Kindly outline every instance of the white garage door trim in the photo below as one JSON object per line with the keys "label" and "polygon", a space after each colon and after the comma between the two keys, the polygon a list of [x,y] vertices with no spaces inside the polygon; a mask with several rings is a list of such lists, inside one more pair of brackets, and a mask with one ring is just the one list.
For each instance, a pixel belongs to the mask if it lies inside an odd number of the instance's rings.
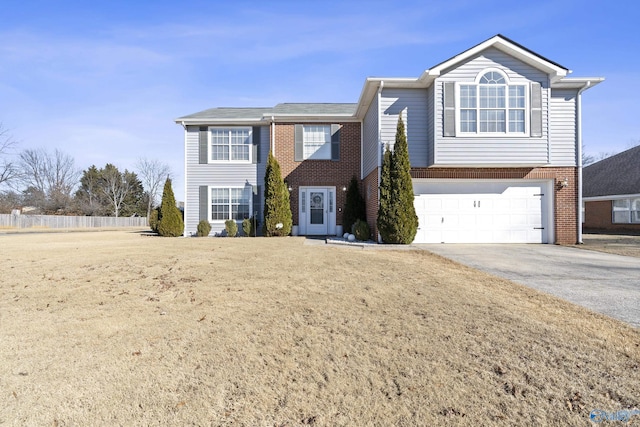
{"label": "white garage door trim", "polygon": [[455,180],[413,179],[415,199],[414,203],[419,219],[419,229],[414,243],[549,243],[554,241],[553,200],[553,184],[551,180]]}

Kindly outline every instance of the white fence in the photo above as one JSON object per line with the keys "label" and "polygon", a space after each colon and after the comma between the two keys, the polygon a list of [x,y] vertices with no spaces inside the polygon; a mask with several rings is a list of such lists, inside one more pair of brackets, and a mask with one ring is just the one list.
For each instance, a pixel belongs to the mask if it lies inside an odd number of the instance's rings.
{"label": "white fence", "polygon": [[39,227],[40,228],[87,228],[110,227],[144,227],[148,226],[146,217],[117,217],[77,216],[37,215],[28,215],[0,214],[0,227],[23,228]]}

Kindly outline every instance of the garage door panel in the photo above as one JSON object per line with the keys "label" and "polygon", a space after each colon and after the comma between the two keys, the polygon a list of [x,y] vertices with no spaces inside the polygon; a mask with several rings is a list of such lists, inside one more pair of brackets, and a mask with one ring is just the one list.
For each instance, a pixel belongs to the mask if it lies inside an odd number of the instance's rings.
{"label": "garage door panel", "polygon": [[[547,232],[542,229],[547,221],[546,215],[547,203],[543,191],[548,187],[548,183],[535,183],[519,181],[511,182],[439,182],[433,187],[437,194],[422,194],[416,197],[416,209],[419,217],[420,229],[416,237],[416,242],[473,243],[546,243]],[[419,188],[428,191],[429,183],[421,182]]]}

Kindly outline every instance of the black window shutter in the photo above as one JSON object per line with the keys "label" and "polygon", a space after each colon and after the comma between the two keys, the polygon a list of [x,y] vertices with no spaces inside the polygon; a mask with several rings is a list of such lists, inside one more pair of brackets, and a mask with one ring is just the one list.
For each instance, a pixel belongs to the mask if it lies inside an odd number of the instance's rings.
{"label": "black window shutter", "polygon": [[531,128],[530,137],[542,137],[542,93],[541,84],[537,82],[531,82],[531,93],[530,97],[531,105]]}
{"label": "black window shutter", "polygon": [[261,215],[261,186],[257,185],[253,185],[255,186],[252,186],[253,196],[253,211],[251,214],[252,217],[255,213],[256,219],[260,219]]}
{"label": "black window shutter", "polygon": [[208,205],[209,201],[208,194],[208,186],[199,186],[199,220],[205,220],[210,221],[210,218],[208,218]]}
{"label": "black window shutter", "polygon": [[252,145],[253,143],[252,150],[252,163],[255,164],[260,163],[260,155],[261,133],[261,127],[255,126],[252,130]]}
{"label": "black window shutter", "polygon": [[331,124],[331,160],[336,161],[340,161],[340,132],[341,126],[338,124]]}
{"label": "black window shutter", "polygon": [[446,137],[451,137],[455,136],[455,82],[444,82],[444,107],[443,130],[443,135]]}
{"label": "black window shutter", "polygon": [[208,128],[205,126],[199,128],[199,164],[208,164]]}
{"label": "black window shutter", "polygon": [[304,146],[303,145],[303,125],[297,124],[294,127],[295,134],[294,153],[294,161],[299,161],[297,162],[303,161]]}

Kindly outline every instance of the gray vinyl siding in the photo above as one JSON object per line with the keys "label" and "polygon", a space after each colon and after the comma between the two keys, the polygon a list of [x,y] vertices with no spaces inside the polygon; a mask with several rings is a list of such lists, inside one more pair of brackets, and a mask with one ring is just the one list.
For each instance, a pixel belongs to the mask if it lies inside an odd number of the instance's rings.
{"label": "gray vinyl siding", "polygon": [[[458,67],[445,71],[434,83],[435,114],[434,133],[434,147],[433,160],[429,159],[430,164],[441,165],[482,165],[547,164],[549,160],[548,110],[549,100],[549,80],[547,74],[524,63],[494,48],[489,48]],[[443,137],[443,88],[444,82],[474,82],[478,74],[488,68],[496,68],[502,70],[508,76],[510,83],[528,84],[533,81],[542,84],[542,137],[467,137],[461,136]]]}
{"label": "gray vinyl siding", "polygon": [[550,160],[553,165],[562,166],[577,166],[576,143],[576,90],[561,90],[555,89],[551,91],[549,126],[550,142]]}
{"label": "gray vinyl siding", "polygon": [[427,155],[428,149],[427,112],[427,91],[423,89],[383,89],[381,96],[381,112],[380,116],[381,126],[380,130],[382,143],[394,145],[399,113],[403,112],[403,119],[406,127],[407,139],[411,167],[426,167],[428,162]]}
{"label": "gray vinyl siding", "polygon": [[435,113],[434,107],[435,103],[435,94],[434,85],[431,85],[427,90],[427,113],[426,117],[427,123],[427,166],[432,166],[434,162],[434,143],[435,133],[434,131]]}
{"label": "gray vinyl siding", "polygon": [[363,128],[363,150],[362,154],[363,158],[363,178],[367,176],[377,167],[378,159],[379,142],[378,127],[378,95],[376,94],[364,118]]}
{"label": "gray vinyl siding", "polygon": [[[187,236],[195,233],[200,219],[200,186],[231,187],[244,187],[248,185],[263,185],[265,162],[267,156],[269,143],[269,134],[268,127],[262,127],[260,155],[260,164],[245,163],[231,163],[199,164],[199,126],[188,126],[186,132],[186,169],[185,173],[186,179],[186,190],[185,199],[186,203],[185,214],[185,231]],[[224,230],[224,223],[212,223],[212,234]]]}

